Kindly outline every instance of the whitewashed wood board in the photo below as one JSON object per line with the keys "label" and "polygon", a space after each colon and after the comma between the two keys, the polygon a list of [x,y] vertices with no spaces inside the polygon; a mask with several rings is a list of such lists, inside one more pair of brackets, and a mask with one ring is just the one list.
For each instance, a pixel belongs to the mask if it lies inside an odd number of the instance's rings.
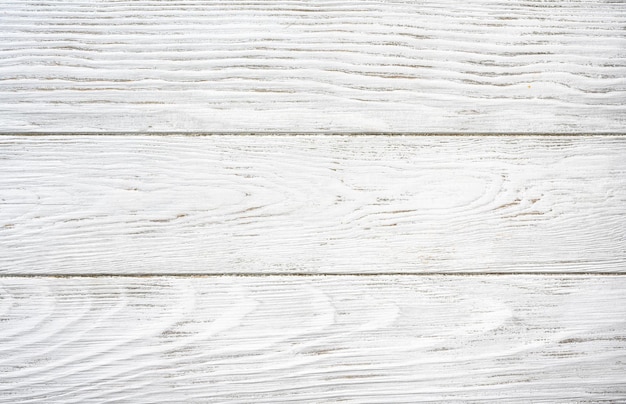
{"label": "whitewashed wood board", "polygon": [[518,272],[625,272],[626,264],[626,137],[444,137],[338,136],[88,137],[0,137],[0,274],[331,273]]}
{"label": "whitewashed wood board", "polygon": [[169,402],[206,403],[349,402],[353,403],[476,402],[550,403],[557,402],[623,402],[626,396],[626,277],[618,276],[383,276],[136,278],[0,278],[0,403],[96,403],[115,402],[142,403]]}
{"label": "whitewashed wood board", "polygon": [[501,0],[357,1],[231,1],[5,0],[0,10],[0,131],[8,131],[304,131],[539,132],[624,132],[626,119],[626,4],[622,1],[505,1]]}

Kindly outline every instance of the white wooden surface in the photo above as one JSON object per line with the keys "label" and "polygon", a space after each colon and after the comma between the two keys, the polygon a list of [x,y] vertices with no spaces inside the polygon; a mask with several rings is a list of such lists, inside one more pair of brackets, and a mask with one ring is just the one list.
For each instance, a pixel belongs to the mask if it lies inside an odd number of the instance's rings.
{"label": "white wooden surface", "polygon": [[109,137],[0,137],[0,273],[32,274],[131,273],[362,273],[453,272],[624,272],[626,268],[626,137],[439,137],[311,136]]}
{"label": "white wooden surface", "polygon": [[0,402],[91,403],[118,402],[252,403],[301,402],[401,403],[428,402],[622,402],[626,396],[626,277],[592,276],[549,277],[541,276],[377,276],[371,277],[333,276],[329,277],[284,277],[118,278],[0,279]]}
{"label": "white wooden surface", "polygon": [[447,132],[624,132],[626,113],[626,6],[623,1],[441,0],[419,1],[231,1],[3,0],[0,10],[0,131],[165,131],[175,130],[224,131],[378,131]]}
{"label": "white wooden surface", "polygon": [[[529,137],[275,136],[162,137],[156,136],[0,136],[0,403],[309,402],[398,403],[431,402],[626,402],[626,136]],[[626,134],[626,4],[622,1],[399,0],[222,2],[194,0],[6,0],[0,6],[0,134],[117,132],[121,133],[316,132]]]}

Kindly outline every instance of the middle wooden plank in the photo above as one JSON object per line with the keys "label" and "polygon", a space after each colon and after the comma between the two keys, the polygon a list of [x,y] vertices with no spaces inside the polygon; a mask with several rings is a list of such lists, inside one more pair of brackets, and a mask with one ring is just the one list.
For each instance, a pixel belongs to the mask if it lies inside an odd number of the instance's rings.
{"label": "middle wooden plank", "polygon": [[22,137],[0,137],[0,274],[340,273],[398,273],[623,272],[626,264],[626,137],[474,137],[306,136],[118,137]]}

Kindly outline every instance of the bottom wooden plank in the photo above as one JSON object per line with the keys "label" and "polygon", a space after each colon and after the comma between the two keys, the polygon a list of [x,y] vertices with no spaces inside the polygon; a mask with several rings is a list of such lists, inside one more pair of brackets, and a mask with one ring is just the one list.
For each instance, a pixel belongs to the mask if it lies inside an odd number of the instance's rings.
{"label": "bottom wooden plank", "polygon": [[577,276],[555,277],[522,275],[518,276],[374,276],[134,278],[0,278],[0,401],[4,403],[179,402],[362,402],[477,401],[483,402],[626,401],[626,276]]}

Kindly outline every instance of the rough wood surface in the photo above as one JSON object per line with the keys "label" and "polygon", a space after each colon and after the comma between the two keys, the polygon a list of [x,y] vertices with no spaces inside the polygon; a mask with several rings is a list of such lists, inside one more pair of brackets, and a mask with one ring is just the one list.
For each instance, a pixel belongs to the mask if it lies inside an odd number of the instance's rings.
{"label": "rough wood surface", "polygon": [[624,272],[626,265],[626,137],[416,137],[345,136],[79,137],[0,137],[0,273],[26,274],[65,273],[396,273],[419,272]]}
{"label": "rough wood surface", "polygon": [[626,277],[591,276],[557,277],[518,276],[336,277],[237,277],[124,279],[120,278],[0,279],[0,403],[103,403],[107,402],[264,403],[291,402],[413,403],[422,401],[543,403],[564,402],[622,402],[626,396]]}
{"label": "rough wood surface", "polygon": [[[354,403],[477,402],[626,402],[626,275],[626,222],[626,136],[572,137],[222,136],[216,137],[102,136],[0,137],[0,403],[211,403],[350,402]],[[170,0],[7,0],[0,8],[0,133],[176,132],[611,133],[626,133],[626,5],[623,1],[383,0],[234,1]]]}
{"label": "rough wood surface", "polygon": [[373,1],[231,1],[5,0],[0,13],[0,131],[156,131],[163,130],[240,131],[367,131],[580,132],[623,132],[626,125],[626,4],[622,1],[525,1],[491,0]]}

